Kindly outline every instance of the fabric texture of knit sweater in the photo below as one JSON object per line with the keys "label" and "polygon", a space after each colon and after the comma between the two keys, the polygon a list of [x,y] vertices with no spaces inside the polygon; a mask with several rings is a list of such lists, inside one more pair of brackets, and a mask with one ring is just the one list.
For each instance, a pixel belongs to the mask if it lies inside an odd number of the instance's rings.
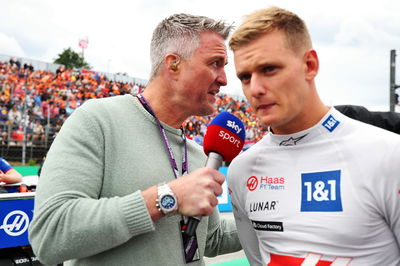
{"label": "fabric texture of knit sweater", "polygon": [[[164,218],[156,222],[152,221],[140,191],[163,182],[169,182],[175,178],[154,117],[147,112],[133,95],[125,95],[87,101],[68,118],[49,150],[42,170],[35,198],[34,218],[29,230],[29,238],[34,251],[40,261],[46,264],[55,264],[66,260],[65,265],[185,265],[179,223],[181,216],[177,215]],[[204,265],[203,256],[212,256],[241,250],[234,221],[220,218],[216,207],[213,214],[202,219],[197,229],[197,234],[201,259],[189,265]],[[163,124],[179,169],[182,161],[182,143],[181,130]],[[189,172],[204,166],[206,158],[200,146],[188,139]]]}

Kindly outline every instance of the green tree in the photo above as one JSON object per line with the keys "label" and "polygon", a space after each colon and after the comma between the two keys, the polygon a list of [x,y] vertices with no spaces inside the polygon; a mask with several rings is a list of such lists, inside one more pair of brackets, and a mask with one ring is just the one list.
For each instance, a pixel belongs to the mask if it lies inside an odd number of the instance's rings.
{"label": "green tree", "polygon": [[55,59],[54,63],[64,65],[67,69],[78,68],[85,68],[90,69],[91,67],[84,59],[82,56],[75,52],[70,48],[66,49],[61,53],[59,54],[57,59]]}

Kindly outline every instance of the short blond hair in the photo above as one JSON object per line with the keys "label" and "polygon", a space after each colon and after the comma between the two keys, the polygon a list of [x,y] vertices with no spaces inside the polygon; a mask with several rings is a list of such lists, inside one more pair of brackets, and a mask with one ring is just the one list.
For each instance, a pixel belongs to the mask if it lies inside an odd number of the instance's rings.
{"label": "short blond hair", "polygon": [[275,30],[282,31],[286,37],[286,42],[289,48],[295,51],[297,51],[302,48],[308,49],[312,48],[312,42],[306,25],[300,17],[293,13],[287,10],[273,6],[265,9],[257,10],[247,15],[244,21],[233,34],[229,42],[230,48],[234,51],[248,44],[265,33],[269,33]]}

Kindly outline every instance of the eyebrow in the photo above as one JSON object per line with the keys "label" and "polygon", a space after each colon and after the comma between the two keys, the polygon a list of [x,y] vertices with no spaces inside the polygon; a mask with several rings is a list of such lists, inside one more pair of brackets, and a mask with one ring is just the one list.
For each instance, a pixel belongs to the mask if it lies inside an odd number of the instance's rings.
{"label": "eyebrow", "polygon": [[224,66],[228,64],[228,58],[229,57],[225,56],[220,55],[222,56],[217,55],[219,56],[212,57],[211,61],[215,61],[216,60],[224,62]]}

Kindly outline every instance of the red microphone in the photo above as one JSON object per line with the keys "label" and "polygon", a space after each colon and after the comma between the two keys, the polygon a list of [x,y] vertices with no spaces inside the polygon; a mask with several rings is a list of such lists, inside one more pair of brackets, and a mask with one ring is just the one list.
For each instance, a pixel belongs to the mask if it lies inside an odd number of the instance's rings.
{"label": "red microphone", "polygon": [[[221,166],[223,161],[230,162],[238,155],[244,146],[245,138],[245,131],[243,123],[235,116],[227,112],[222,112],[214,118],[208,127],[204,138],[203,147],[205,153],[208,157],[205,167],[212,168],[218,170]],[[189,218],[185,232],[186,235],[193,236],[201,219],[201,216],[189,217]]]}

